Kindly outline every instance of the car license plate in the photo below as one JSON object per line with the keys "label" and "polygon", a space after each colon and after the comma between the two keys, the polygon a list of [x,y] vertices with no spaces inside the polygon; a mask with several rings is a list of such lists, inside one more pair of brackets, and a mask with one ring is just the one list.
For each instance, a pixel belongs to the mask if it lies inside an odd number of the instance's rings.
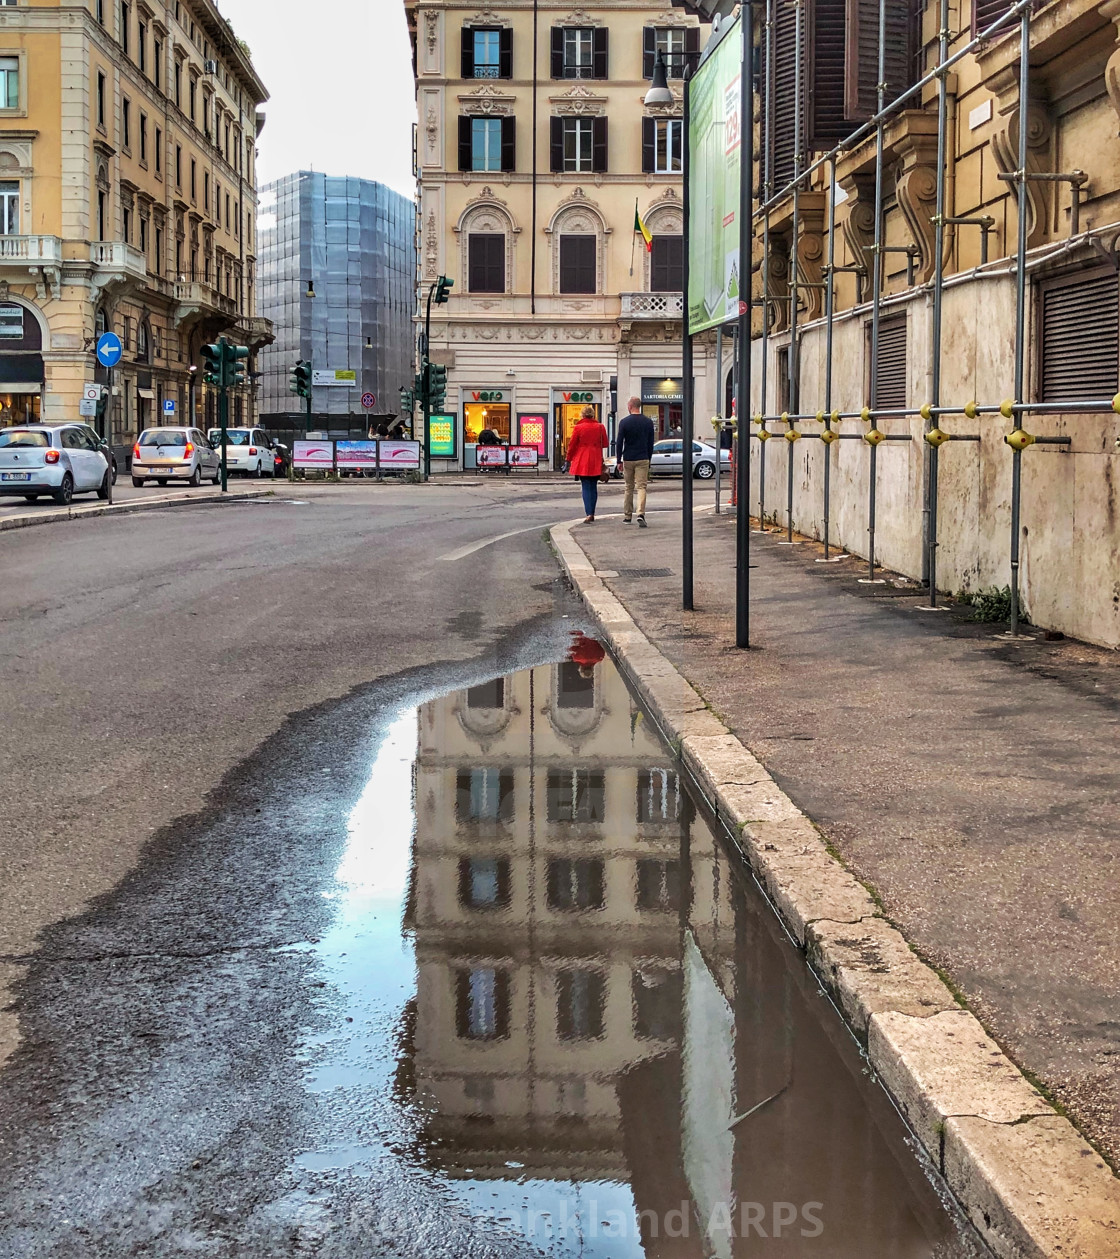
{"label": "car license plate", "polygon": [[19,473],[4,473],[0,474],[0,480],[5,481],[17,481],[22,482],[31,480],[31,473],[17,472]]}

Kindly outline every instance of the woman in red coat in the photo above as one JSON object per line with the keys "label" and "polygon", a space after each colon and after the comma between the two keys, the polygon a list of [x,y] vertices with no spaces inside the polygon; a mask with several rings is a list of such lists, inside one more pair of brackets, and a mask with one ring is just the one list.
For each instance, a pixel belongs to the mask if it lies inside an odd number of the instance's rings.
{"label": "woman in red coat", "polygon": [[603,451],[608,445],[608,436],[604,425],[597,420],[594,407],[586,406],[574,427],[568,443],[567,455],[571,474],[580,480],[585,511],[585,523],[594,523],[598,492],[598,482],[604,467]]}

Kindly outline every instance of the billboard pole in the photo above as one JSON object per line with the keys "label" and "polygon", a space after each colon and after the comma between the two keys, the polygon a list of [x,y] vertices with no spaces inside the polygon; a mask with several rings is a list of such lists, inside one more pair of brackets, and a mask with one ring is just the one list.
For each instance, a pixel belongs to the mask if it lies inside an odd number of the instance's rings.
{"label": "billboard pole", "polygon": [[742,41],[740,92],[740,181],[738,214],[739,234],[739,307],[738,322],[739,368],[737,383],[738,453],[736,465],[737,487],[736,550],[736,648],[750,648],[749,595],[750,522],[750,434],[752,357],[751,330],[753,283],[753,226],[754,136],[753,113],[753,4],[749,1],[741,7]]}
{"label": "billboard pole", "polygon": [[694,545],[693,528],[693,465],[692,456],[694,421],[693,352],[689,313],[689,248],[691,220],[690,176],[691,156],[690,127],[690,96],[691,66],[686,65],[683,83],[683,149],[682,164],[683,186],[683,231],[684,241],[682,278],[684,294],[682,318],[682,469],[682,606],[685,611],[694,611],[693,568]]}

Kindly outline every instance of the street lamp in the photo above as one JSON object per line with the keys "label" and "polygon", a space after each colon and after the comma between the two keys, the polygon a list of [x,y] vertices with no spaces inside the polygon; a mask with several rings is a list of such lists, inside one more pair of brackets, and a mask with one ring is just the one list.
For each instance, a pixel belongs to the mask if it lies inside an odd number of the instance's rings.
{"label": "street lamp", "polygon": [[644,99],[644,103],[646,107],[674,105],[674,98],[667,82],[667,70],[663,54],[661,50],[656,51],[651,85]]}

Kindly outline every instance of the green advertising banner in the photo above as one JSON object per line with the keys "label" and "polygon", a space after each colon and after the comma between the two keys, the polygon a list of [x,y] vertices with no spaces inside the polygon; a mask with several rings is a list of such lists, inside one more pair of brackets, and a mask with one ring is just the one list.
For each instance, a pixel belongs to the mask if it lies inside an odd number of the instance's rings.
{"label": "green advertising banner", "polygon": [[453,413],[440,413],[430,415],[430,431],[431,435],[430,452],[432,457],[445,458],[455,458],[457,454],[456,430],[457,426],[457,415]]}
{"label": "green advertising banner", "polygon": [[690,216],[688,318],[689,331],[694,334],[738,318],[740,297],[739,218],[741,155],[741,76],[742,36],[739,18],[722,31],[719,44],[708,54],[690,81]]}

